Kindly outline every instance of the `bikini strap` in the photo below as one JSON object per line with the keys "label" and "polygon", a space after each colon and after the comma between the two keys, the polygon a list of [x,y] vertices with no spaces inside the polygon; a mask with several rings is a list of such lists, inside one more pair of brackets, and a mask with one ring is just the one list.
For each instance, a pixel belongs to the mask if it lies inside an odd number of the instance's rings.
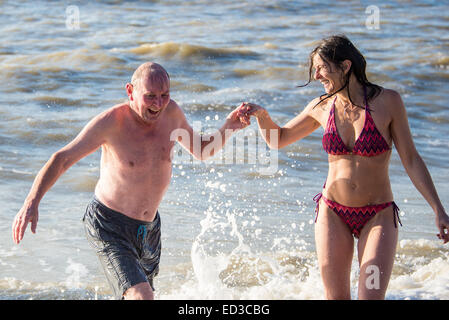
{"label": "bikini strap", "polygon": [[365,109],[369,114],[371,110],[370,109],[368,105],[367,89],[366,86],[363,86],[364,91],[364,95]]}
{"label": "bikini strap", "polygon": [[397,228],[397,227],[396,218],[397,220],[401,226],[402,228],[402,224],[399,216],[399,212],[400,210],[394,201],[392,202],[393,208],[393,217],[395,228]]}
{"label": "bikini strap", "polygon": [[335,110],[335,103],[337,99],[337,96],[335,96],[332,106],[332,110]]}
{"label": "bikini strap", "polygon": [[335,120],[335,102],[337,97],[336,96],[331,107],[328,118],[326,125],[325,132],[328,132],[330,128],[334,126]]}
{"label": "bikini strap", "polygon": [[317,202],[316,203],[315,212],[315,224],[317,221],[319,209],[319,204],[321,197],[322,199],[322,194],[321,192],[317,194],[313,197],[313,201]]}
{"label": "bikini strap", "polygon": [[[315,214],[315,223],[316,223],[318,216],[319,209],[319,205],[320,199],[323,197],[322,192],[320,192],[313,197],[313,201],[317,202],[316,203]],[[325,182],[323,186],[323,190],[325,189],[327,180],[325,180]]]}

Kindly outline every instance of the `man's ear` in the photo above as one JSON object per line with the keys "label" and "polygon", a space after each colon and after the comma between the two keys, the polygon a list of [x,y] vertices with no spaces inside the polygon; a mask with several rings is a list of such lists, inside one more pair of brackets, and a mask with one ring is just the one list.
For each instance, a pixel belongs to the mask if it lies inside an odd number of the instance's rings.
{"label": "man's ear", "polygon": [[133,92],[134,88],[132,84],[131,83],[127,83],[126,86],[126,91],[130,101],[133,101]]}

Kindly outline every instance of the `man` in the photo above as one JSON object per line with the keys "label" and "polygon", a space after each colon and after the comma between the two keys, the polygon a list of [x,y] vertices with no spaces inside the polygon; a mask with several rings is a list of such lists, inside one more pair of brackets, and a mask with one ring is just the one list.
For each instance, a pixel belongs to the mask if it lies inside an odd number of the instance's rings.
{"label": "man", "polygon": [[[23,238],[27,225],[31,221],[31,231],[35,233],[38,220],[38,205],[44,195],[64,172],[76,162],[102,147],[100,177],[95,189],[95,197],[88,207],[83,219],[88,240],[96,251],[103,266],[104,270],[117,298],[134,299],[154,299],[152,279],[157,274],[160,256],[160,221],[158,207],[169,185],[172,171],[171,152],[176,140],[196,158],[202,160],[211,156],[224,145],[229,135],[224,132],[239,130],[249,125],[246,118],[237,116],[237,109],[230,113],[221,129],[211,137],[203,137],[193,131],[180,107],[170,97],[170,81],[168,73],[158,64],[149,62],[140,65],[133,75],[131,82],[125,86],[130,101],[115,106],[94,117],[82,130],[76,138],[54,154],[39,172],[21,209],[16,215],[12,228],[14,241],[18,244]],[[186,133],[174,140],[173,133],[178,131]],[[211,151],[205,155],[206,149]]]}

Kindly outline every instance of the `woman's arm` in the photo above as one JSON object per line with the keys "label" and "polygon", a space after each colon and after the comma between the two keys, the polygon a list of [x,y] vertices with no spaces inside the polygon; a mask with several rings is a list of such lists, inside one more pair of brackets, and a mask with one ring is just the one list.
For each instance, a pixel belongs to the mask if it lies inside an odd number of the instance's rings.
{"label": "woman's arm", "polygon": [[429,204],[435,213],[436,223],[439,233],[438,237],[444,240],[444,244],[449,241],[449,234],[444,231],[449,229],[449,218],[446,213],[439,198],[430,174],[424,162],[415,147],[410,130],[405,108],[402,100],[399,94],[395,91],[389,90],[387,93],[389,96],[387,100],[391,110],[393,111],[391,125],[390,125],[393,141],[400,157],[402,163],[411,180],[417,189]]}
{"label": "woman's arm", "polygon": [[298,115],[282,127],[278,126],[271,118],[267,110],[257,104],[249,103],[245,103],[240,109],[240,114],[247,116],[255,116],[257,119],[260,131],[268,146],[272,149],[280,149],[301,139],[307,136],[320,127],[320,123],[315,118],[311,116],[311,111],[316,104],[317,99],[315,99]]}

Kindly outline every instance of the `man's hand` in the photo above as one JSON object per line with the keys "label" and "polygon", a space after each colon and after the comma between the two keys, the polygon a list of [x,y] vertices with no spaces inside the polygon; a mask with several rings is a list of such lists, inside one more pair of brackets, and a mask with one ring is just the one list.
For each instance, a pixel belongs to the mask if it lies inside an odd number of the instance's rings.
{"label": "man's hand", "polygon": [[31,229],[32,233],[36,233],[36,229],[38,221],[38,210],[37,206],[29,205],[25,203],[16,216],[13,223],[12,228],[12,233],[13,239],[16,244],[19,244],[23,237],[27,227],[28,223],[31,222]]}
{"label": "man's hand", "polygon": [[242,129],[250,125],[250,117],[245,115],[240,112],[240,110],[243,106],[243,102],[242,104],[230,113],[227,117],[226,121],[226,125],[227,129],[238,130]]}
{"label": "man's hand", "polygon": [[245,102],[238,108],[238,116],[243,117],[248,119],[248,122],[251,116],[255,116],[257,118],[266,114],[267,114],[267,111],[262,107],[256,104]]}

